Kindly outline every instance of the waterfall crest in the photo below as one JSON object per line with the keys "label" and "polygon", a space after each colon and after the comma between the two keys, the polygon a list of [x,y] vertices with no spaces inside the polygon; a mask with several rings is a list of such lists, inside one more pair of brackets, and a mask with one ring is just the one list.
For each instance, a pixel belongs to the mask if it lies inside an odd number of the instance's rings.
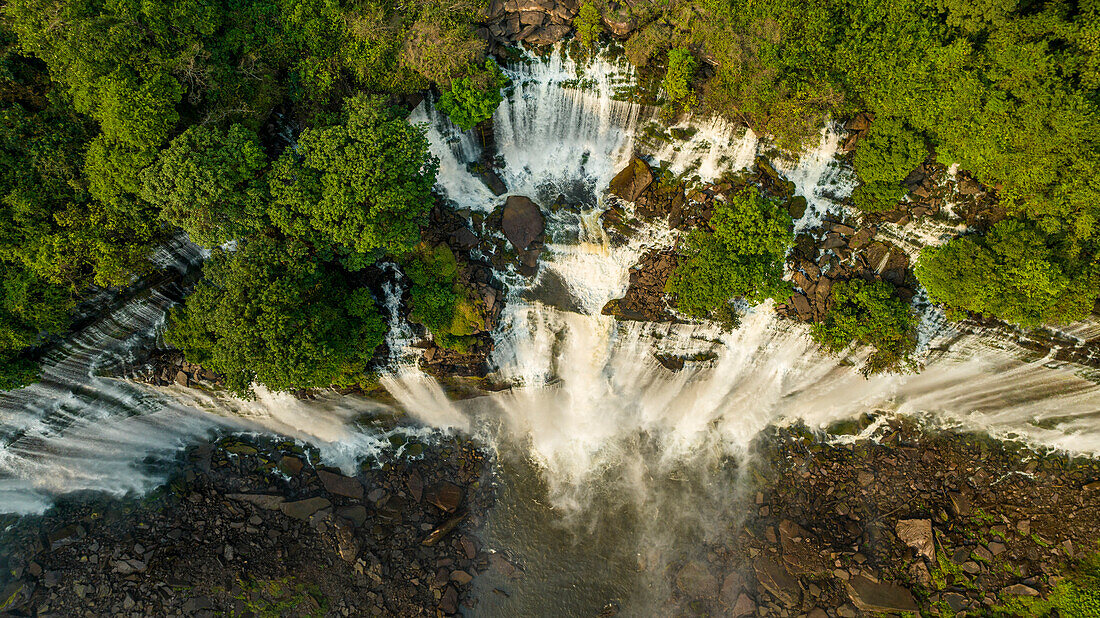
{"label": "waterfall crest", "polygon": [[[602,190],[633,153],[637,135],[655,110],[619,99],[618,92],[634,78],[626,64],[601,58],[580,66],[560,49],[506,69],[514,85],[493,119],[503,180],[512,194],[528,194],[546,209],[562,194],[572,206],[547,213],[547,248],[535,281],[507,275],[507,303],[494,336],[493,377],[513,388],[468,401],[450,402],[440,384],[418,368],[413,333],[398,315],[401,291],[395,282],[384,293],[391,328],[387,343],[397,360],[381,382],[402,410],[431,429],[473,431],[495,443],[519,445],[542,470],[556,506],[566,509],[583,504],[593,481],[614,467],[640,483],[647,470],[673,469],[699,456],[736,457],[743,455],[753,437],[769,424],[800,420],[817,427],[873,409],[892,410],[1072,451],[1100,453],[1100,387],[1076,368],[1047,359],[1029,360],[1001,337],[957,333],[933,312],[925,315],[921,342],[927,353],[921,374],[863,377],[853,370],[851,358],[822,355],[810,341],[805,327],[777,320],[768,304],[752,308],[739,328],[728,333],[711,324],[651,324],[620,322],[600,314],[603,306],[626,290],[629,269],[648,249],[672,247],[676,234],[659,223],[636,233],[626,246],[613,248],[597,219],[606,206]],[[32,511],[46,507],[51,494],[93,489],[118,494],[143,491],[160,481],[156,462],[169,460],[183,445],[217,429],[278,432],[318,444],[331,463],[351,468],[356,459],[386,446],[386,435],[359,423],[360,416],[393,411],[382,403],[328,393],[312,402],[258,389],[255,401],[175,387],[159,390],[100,375],[104,367],[128,363],[133,350],[158,338],[165,311],[176,299],[155,285],[75,335],[46,359],[43,382],[0,396],[0,503],[5,510]],[[710,179],[752,165],[761,141],[754,133],[716,119],[685,119],[682,126],[696,129],[687,139],[661,146],[652,154],[676,171]],[[501,202],[466,167],[483,156],[473,134],[456,129],[427,102],[416,109],[409,121],[425,124],[432,151],[441,160],[437,188],[460,207],[485,213]],[[853,176],[837,156],[840,129],[828,125],[812,149],[775,165],[808,201],[807,214],[796,225],[802,231],[834,212],[853,186]],[[563,281],[571,298],[568,307],[527,297],[526,292],[551,275]],[[163,267],[181,269],[198,259],[197,247],[180,245],[157,258]],[[682,370],[669,370],[657,356],[686,359]],[[1066,332],[1094,332],[1092,323]],[[935,351],[950,339],[950,352]]]}

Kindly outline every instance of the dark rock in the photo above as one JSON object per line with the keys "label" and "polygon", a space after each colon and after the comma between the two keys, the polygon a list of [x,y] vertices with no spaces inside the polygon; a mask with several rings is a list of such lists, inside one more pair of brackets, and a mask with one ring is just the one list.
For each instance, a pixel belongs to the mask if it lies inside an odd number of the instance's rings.
{"label": "dark rock", "polygon": [[790,575],[787,570],[770,558],[761,555],[754,561],[754,569],[759,585],[783,604],[788,607],[796,607],[801,603],[802,593],[798,580]]}
{"label": "dark rock", "polygon": [[303,463],[299,458],[291,456],[283,456],[280,460],[278,466],[281,471],[290,476],[297,476],[303,468]]}
{"label": "dark rock", "polygon": [[327,499],[320,497],[315,497],[307,499],[293,502],[285,502],[281,504],[280,508],[283,513],[289,517],[303,521],[309,521],[310,517],[320,511],[331,507],[331,502]]}
{"label": "dark rock", "polygon": [[509,196],[503,209],[502,222],[502,230],[517,252],[526,250],[531,243],[543,233],[545,221],[537,205],[526,196]]}
{"label": "dark rock", "polygon": [[51,552],[76,542],[85,537],[87,533],[83,526],[79,524],[71,524],[49,534],[47,538]]}
{"label": "dark rock", "polygon": [[269,510],[280,510],[285,501],[281,496],[260,494],[228,494],[226,498],[250,503],[262,509]]}
{"label": "dark rock", "polygon": [[630,202],[635,202],[652,183],[654,179],[652,172],[647,164],[639,158],[634,157],[628,165],[611,180],[609,189],[612,194]]}
{"label": "dark rock", "polygon": [[445,614],[451,615],[457,613],[458,609],[458,594],[456,589],[452,586],[448,585],[445,589],[439,603],[439,609]]}
{"label": "dark rock", "polygon": [[485,167],[479,171],[479,177],[495,196],[503,195],[507,192],[507,188],[505,184],[493,168]]}
{"label": "dark rock", "polygon": [[461,503],[463,495],[462,489],[453,483],[444,481],[432,486],[426,493],[426,499],[432,504],[444,511],[453,513]]}
{"label": "dark rock", "polygon": [[422,478],[417,470],[412,470],[406,478],[406,486],[410,493],[414,501],[419,502],[422,498],[424,487]]}
{"label": "dark rock", "polygon": [[910,612],[917,613],[919,609],[911,593],[903,587],[887,583],[876,583],[861,575],[857,575],[845,583],[853,603],[861,610],[867,612]]}
{"label": "dark rock", "polygon": [[358,500],[362,500],[364,491],[362,484],[356,479],[323,470],[317,470],[318,477],[327,491],[332,494]]}
{"label": "dark rock", "polygon": [[465,518],[467,514],[463,513],[449,519],[435,529],[422,541],[422,545],[431,547],[435,545],[454,530]]}

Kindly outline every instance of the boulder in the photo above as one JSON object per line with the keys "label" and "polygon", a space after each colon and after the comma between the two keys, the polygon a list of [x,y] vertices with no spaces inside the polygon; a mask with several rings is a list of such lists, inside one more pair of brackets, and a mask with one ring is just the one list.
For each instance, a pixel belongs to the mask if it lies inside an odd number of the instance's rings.
{"label": "boulder", "polygon": [[259,508],[267,510],[280,510],[285,501],[283,497],[277,495],[255,494],[228,494],[226,497],[233,500],[241,501],[250,503]]}
{"label": "boulder", "polygon": [[776,598],[779,602],[788,607],[796,607],[801,603],[802,593],[798,580],[791,576],[786,569],[767,556],[759,556],[754,563],[754,568],[757,580],[761,587]]}
{"label": "boulder", "polygon": [[783,552],[783,558],[791,572],[807,574],[818,574],[825,573],[829,568],[820,544],[812,538],[809,532],[789,520],[784,520],[779,524],[780,541]]}
{"label": "boulder", "polygon": [[571,32],[571,28],[563,24],[549,24],[540,28],[531,34],[524,38],[525,41],[537,46],[547,46],[558,42]]}
{"label": "boulder", "polygon": [[356,479],[323,470],[317,470],[318,477],[327,491],[332,494],[358,500],[362,500],[364,492],[362,484]]}
{"label": "boulder", "polygon": [[502,230],[517,252],[521,252],[527,249],[530,244],[544,232],[545,220],[538,207],[533,201],[524,196],[509,196],[504,207],[502,217]]}
{"label": "boulder", "polygon": [[715,598],[718,593],[718,580],[709,570],[706,565],[698,561],[690,561],[682,567],[676,577],[676,585],[680,592],[691,598]]}
{"label": "boulder", "polygon": [[877,583],[861,575],[857,575],[845,583],[853,603],[861,610],[865,612],[908,612],[917,613],[919,609],[910,591],[903,587],[887,583]]}
{"label": "boulder", "polygon": [[896,531],[902,542],[915,550],[918,556],[922,556],[930,561],[934,560],[935,554],[934,540],[931,521],[927,519],[910,519],[906,520],[899,520],[896,525]]}
{"label": "boulder", "polygon": [[652,183],[654,179],[652,172],[647,164],[638,157],[634,157],[629,164],[612,179],[609,189],[612,194],[630,202],[635,202]]}
{"label": "boulder", "polygon": [[1002,595],[1023,596],[1039,596],[1039,592],[1033,588],[1023,584],[1016,584],[1005,587],[1001,591]]}
{"label": "boulder", "polygon": [[746,593],[741,593],[734,604],[728,615],[732,618],[742,618],[748,616],[756,615],[757,607],[754,601]]}
{"label": "boulder", "polygon": [[331,508],[331,502],[327,499],[320,497],[315,497],[307,499],[291,502],[285,502],[281,504],[280,509],[283,513],[289,517],[303,521],[309,521],[311,516],[323,509]]}
{"label": "boulder", "polygon": [[425,496],[428,502],[447,512],[452,513],[456,510],[462,501],[463,493],[461,488],[454,484],[446,481],[444,481],[434,485],[426,491]]}

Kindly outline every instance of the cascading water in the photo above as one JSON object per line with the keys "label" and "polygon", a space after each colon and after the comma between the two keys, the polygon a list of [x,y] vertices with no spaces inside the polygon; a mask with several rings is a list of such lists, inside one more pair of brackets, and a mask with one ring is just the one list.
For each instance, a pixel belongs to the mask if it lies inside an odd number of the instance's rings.
{"label": "cascading water", "polygon": [[[418,369],[411,332],[397,316],[401,293],[395,282],[386,291],[394,369],[380,380],[401,408],[428,427],[472,431],[502,451],[502,503],[484,533],[491,546],[508,550],[529,568],[528,591],[508,597],[489,593],[497,580],[485,575],[480,612],[522,615],[534,609],[566,615],[590,612],[611,598],[643,604],[651,580],[671,558],[670,550],[692,551],[698,540],[722,532],[736,519],[738,460],[747,456],[750,440],[769,424],[801,420],[814,427],[876,409],[893,410],[1073,451],[1100,453],[1100,389],[1071,366],[1024,358],[1010,343],[993,335],[959,334],[930,314],[924,322],[925,367],[919,374],[862,378],[846,360],[816,351],[804,327],[777,320],[768,304],[752,308],[739,328],[728,333],[710,324],[651,324],[618,322],[599,310],[626,290],[629,268],[648,248],[671,246],[675,234],[662,225],[640,230],[625,247],[612,248],[598,222],[602,189],[633,153],[635,134],[653,115],[653,109],[615,99],[617,90],[632,78],[625,66],[601,58],[581,67],[559,51],[507,69],[515,85],[493,119],[508,193],[529,195],[547,209],[563,194],[572,206],[548,214],[547,249],[534,282],[505,274],[509,287],[490,362],[498,379],[513,388],[462,402],[449,401],[439,383]],[[0,454],[0,505],[7,511],[39,511],[54,493],[91,489],[116,493],[145,490],[159,480],[155,469],[141,462],[165,460],[183,444],[218,427],[278,432],[320,443],[329,462],[348,466],[386,440],[355,422],[360,415],[384,408],[366,399],[326,394],[311,403],[259,389],[255,402],[175,387],[159,391],[97,374],[107,364],[125,363],[129,350],[155,337],[171,298],[155,286],[77,334],[48,358],[42,383],[0,396],[3,444]],[[433,153],[440,159],[439,190],[460,207],[485,213],[501,203],[466,167],[483,156],[471,133],[458,131],[426,101],[409,120],[425,124]],[[696,121],[690,138],[652,153],[676,172],[713,179],[751,164],[758,150],[758,136],[719,121]],[[809,202],[800,230],[836,211],[854,181],[836,155],[840,132],[826,126],[816,147],[776,166]],[[527,294],[551,276],[563,283],[568,300]],[[688,359],[682,371],[671,371],[655,359],[659,353]],[[937,351],[937,342],[951,338],[950,352]],[[577,538],[597,551],[578,551]]]}

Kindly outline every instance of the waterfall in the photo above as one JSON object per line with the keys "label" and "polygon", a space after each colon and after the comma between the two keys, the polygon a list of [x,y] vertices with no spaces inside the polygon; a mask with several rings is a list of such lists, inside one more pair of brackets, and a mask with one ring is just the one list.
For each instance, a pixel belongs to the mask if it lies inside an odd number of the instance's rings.
{"label": "waterfall", "polygon": [[[552,504],[565,512],[588,504],[594,481],[613,471],[640,487],[649,475],[682,467],[698,458],[742,457],[752,438],[769,424],[799,421],[818,427],[874,409],[889,410],[1077,452],[1100,453],[1100,388],[1078,368],[1046,359],[1032,360],[996,334],[958,334],[933,311],[922,318],[923,372],[862,378],[851,366],[860,359],[824,355],[813,345],[804,326],[777,320],[768,304],[751,308],[740,327],[728,333],[711,324],[651,324],[619,322],[599,311],[626,290],[629,269],[647,250],[672,247],[677,233],[658,223],[639,231],[626,246],[613,248],[597,219],[605,207],[602,189],[634,152],[636,136],[653,117],[654,110],[621,99],[620,92],[633,78],[629,67],[603,56],[580,66],[561,50],[505,68],[514,85],[493,118],[502,177],[510,192],[531,195],[547,213],[547,247],[534,281],[507,275],[507,304],[494,334],[493,377],[513,388],[460,402],[449,401],[441,385],[417,366],[412,330],[399,318],[400,282],[395,279],[385,290],[393,365],[380,380],[401,409],[423,425],[425,434],[436,429],[474,432],[502,448],[519,448],[541,471]],[[219,430],[276,432],[316,443],[329,462],[350,469],[358,458],[386,447],[387,435],[358,422],[364,414],[394,412],[390,407],[362,398],[325,393],[311,402],[258,388],[255,400],[244,401],[219,393],[173,387],[157,389],[102,375],[104,369],[133,363],[138,348],[155,343],[163,328],[165,310],[179,298],[170,280],[145,286],[48,355],[41,383],[0,395],[0,510],[31,511],[44,509],[53,494],[93,489],[116,494],[144,491],[164,478],[161,468],[183,445]],[[663,143],[650,154],[674,171],[710,180],[751,165],[761,144],[754,133],[721,120],[689,117],[680,123],[687,138]],[[437,188],[460,207],[485,213],[501,203],[467,167],[483,158],[473,134],[455,129],[428,101],[416,108],[409,121],[424,124],[432,152],[441,161]],[[775,163],[809,205],[797,227],[805,230],[828,214],[838,214],[855,178],[837,155],[840,128],[829,124],[806,152]],[[181,271],[200,257],[193,245],[180,241],[157,256],[158,265]],[[548,299],[531,292],[552,277],[561,281],[568,299]],[[672,372],[657,361],[658,354],[685,358],[684,369]],[[561,194],[570,206],[551,210]],[[1065,332],[1093,333],[1092,324]],[[936,351],[949,338],[949,352]]]}

